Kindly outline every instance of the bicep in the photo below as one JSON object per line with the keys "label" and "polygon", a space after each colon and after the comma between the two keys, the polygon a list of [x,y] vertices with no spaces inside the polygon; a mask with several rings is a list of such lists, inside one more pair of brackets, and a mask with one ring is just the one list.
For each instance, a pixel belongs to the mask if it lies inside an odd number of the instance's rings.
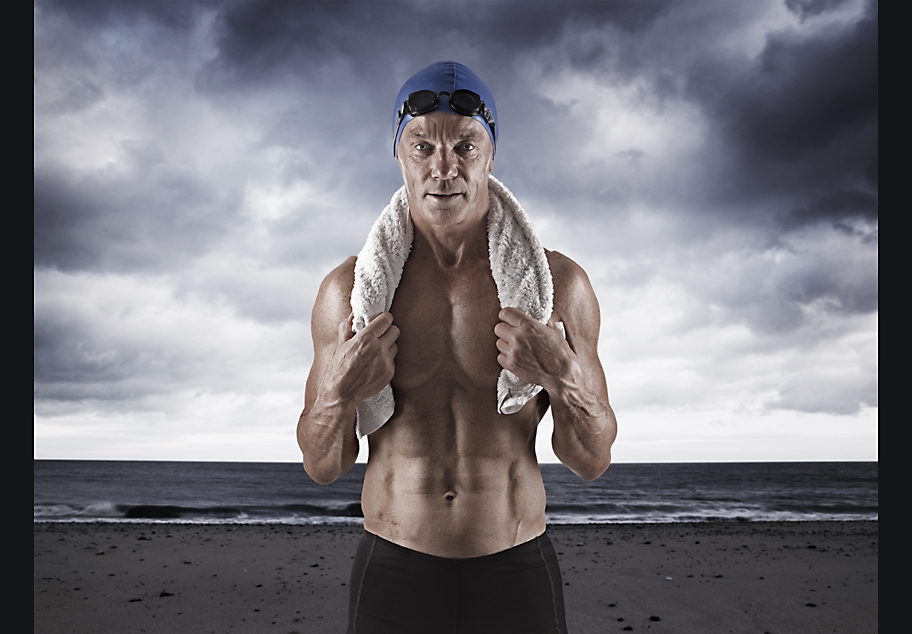
{"label": "bicep", "polygon": [[600,384],[605,384],[603,371],[598,355],[598,344],[601,318],[598,300],[587,275],[583,269],[572,260],[556,252],[549,252],[549,259],[554,279],[554,318],[563,321],[568,343],[589,374],[600,378]]}
{"label": "bicep", "polygon": [[322,282],[315,301],[311,319],[311,333],[314,350],[313,362],[307,379],[305,393],[305,408],[312,404],[323,378],[323,374],[335,350],[340,325],[347,320],[351,312],[350,299],[354,276],[354,264],[355,258],[351,257],[329,274]]}

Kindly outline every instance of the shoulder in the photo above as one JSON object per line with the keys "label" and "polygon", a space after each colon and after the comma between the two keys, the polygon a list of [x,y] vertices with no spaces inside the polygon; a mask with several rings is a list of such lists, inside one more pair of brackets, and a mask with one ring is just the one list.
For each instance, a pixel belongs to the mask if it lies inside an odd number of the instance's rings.
{"label": "shoulder", "polygon": [[573,260],[560,252],[545,249],[547,259],[555,284],[566,282],[584,281],[588,283],[588,276],[581,266]]}
{"label": "shoulder", "polygon": [[351,256],[327,274],[321,284],[314,306],[314,316],[318,318],[324,316],[337,323],[338,318],[343,312],[345,317],[349,314],[351,293],[354,285],[354,272],[356,257]]}
{"label": "shoulder", "polygon": [[591,283],[585,270],[575,261],[559,252],[545,249],[546,255],[551,272],[555,291],[555,303],[562,299],[574,302],[588,300],[590,295],[594,298]]}
{"label": "shoulder", "polygon": [[599,305],[587,273],[580,265],[570,258],[556,251],[545,250],[552,276],[554,289],[554,306],[553,311],[554,319],[565,322],[565,326],[588,330],[591,324],[599,324]]}
{"label": "shoulder", "polygon": [[349,298],[354,284],[354,273],[356,260],[356,256],[351,256],[344,261],[327,274],[322,283],[319,291],[320,295],[330,295],[328,296],[343,295]]}

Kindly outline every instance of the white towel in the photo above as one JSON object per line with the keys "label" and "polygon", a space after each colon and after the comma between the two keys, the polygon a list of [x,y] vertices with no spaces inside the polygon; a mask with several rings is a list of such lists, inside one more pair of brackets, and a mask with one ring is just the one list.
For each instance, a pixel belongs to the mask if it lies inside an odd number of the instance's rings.
{"label": "white towel", "polygon": [[[488,243],[490,263],[501,307],[514,307],[543,323],[549,321],[553,305],[553,282],[545,253],[525,213],[512,193],[494,177],[489,175]],[[412,245],[413,230],[404,186],[394,195],[373,226],[364,245],[357,258],[351,304],[354,316],[353,329],[356,333],[378,314],[389,311]],[[395,403],[391,387],[387,385],[377,394],[357,404],[356,434],[361,438],[380,428],[394,413]],[[543,388],[523,381],[504,368],[497,381],[497,411],[502,414],[514,414]]]}

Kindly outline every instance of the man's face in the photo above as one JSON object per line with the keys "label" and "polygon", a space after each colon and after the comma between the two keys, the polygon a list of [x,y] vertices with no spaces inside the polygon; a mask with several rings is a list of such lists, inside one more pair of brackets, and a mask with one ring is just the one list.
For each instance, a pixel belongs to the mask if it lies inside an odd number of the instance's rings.
{"label": "man's face", "polygon": [[485,127],[475,119],[457,114],[435,111],[411,119],[406,125],[398,146],[398,161],[405,185],[410,209],[413,216],[424,218],[439,226],[452,226],[473,218],[483,217],[488,208],[488,173],[493,169],[493,147]]}

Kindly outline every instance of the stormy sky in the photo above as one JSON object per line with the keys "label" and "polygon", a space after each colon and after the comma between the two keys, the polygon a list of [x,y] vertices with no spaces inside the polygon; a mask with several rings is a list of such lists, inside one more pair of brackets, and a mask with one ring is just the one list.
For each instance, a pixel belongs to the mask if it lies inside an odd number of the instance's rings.
{"label": "stormy sky", "polygon": [[[877,460],[878,35],[876,2],[847,0],[481,2],[37,2],[34,6],[34,448],[35,458],[298,461],[294,430],[311,361],[310,315],[319,283],[330,270],[360,248],[372,223],[402,181],[391,151],[390,123],[398,88],[411,74],[435,61],[456,60],[474,69],[494,92],[501,131],[493,173],[512,190],[533,220],[545,245],[574,259],[588,272],[601,305],[600,353],[620,427],[614,461]],[[549,416],[538,431],[539,460],[551,462]]]}

